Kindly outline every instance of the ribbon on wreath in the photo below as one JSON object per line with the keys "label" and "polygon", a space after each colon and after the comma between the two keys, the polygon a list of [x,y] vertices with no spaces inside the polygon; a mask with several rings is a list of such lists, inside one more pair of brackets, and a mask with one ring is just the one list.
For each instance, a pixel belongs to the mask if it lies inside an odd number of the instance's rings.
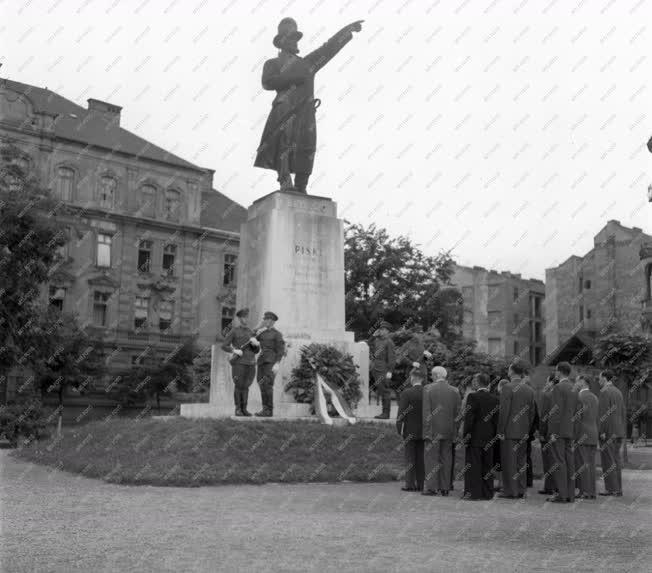
{"label": "ribbon on wreath", "polygon": [[353,414],[351,407],[338,389],[322,377],[317,371],[313,362],[309,361],[315,373],[314,402],[315,413],[320,417],[322,423],[329,425],[333,425],[333,420],[329,415],[327,406],[326,395],[329,395],[332,403],[340,417],[344,419],[350,424],[356,424],[356,419]]}

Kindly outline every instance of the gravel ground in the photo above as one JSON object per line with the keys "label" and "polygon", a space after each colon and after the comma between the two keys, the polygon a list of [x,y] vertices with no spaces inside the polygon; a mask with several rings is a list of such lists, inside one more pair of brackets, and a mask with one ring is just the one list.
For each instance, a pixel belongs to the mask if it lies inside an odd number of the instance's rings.
{"label": "gravel ground", "polygon": [[2,572],[47,572],[290,571],[648,571],[652,562],[652,471],[628,470],[624,473],[624,497],[581,502],[570,506],[546,504],[536,492],[523,501],[464,502],[455,497],[433,499],[399,491],[398,483],[360,484],[307,484],[186,488],[113,485],[9,458],[6,451],[0,451],[2,548]]}

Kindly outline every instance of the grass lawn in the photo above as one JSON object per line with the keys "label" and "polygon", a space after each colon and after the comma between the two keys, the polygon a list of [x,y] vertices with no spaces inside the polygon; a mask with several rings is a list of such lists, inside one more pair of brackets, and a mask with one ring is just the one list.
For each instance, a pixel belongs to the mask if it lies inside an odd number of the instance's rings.
{"label": "grass lawn", "polygon": [[266,422],[244,423],[228,420],[193,420],[179,417],[165,420],[116,418],[106,421],[95,421],[73,429],[65,429],[60,438],[53,438],[18,449],[13,455],[26,460],[113,483],[145,485],[194,487],[204,485],[277,482],[333,482],[346,481],[377,482],[402,479],[402,443],[393,425],[381,425],[372,423],[330,427],[310,422]]}

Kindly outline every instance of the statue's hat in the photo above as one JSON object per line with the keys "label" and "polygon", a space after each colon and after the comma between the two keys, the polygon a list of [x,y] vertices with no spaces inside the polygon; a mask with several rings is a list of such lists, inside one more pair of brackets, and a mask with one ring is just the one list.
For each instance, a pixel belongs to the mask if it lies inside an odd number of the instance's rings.
{"label": "statue's hat", "polygon": [[303,36],[302,32],[298,31],[298,27],[296,22],[293,18],[286,17],[281,20],[278,26],[278,32],[273,41],[273,45],[281,50],[284,40],[292,38],[296,38],[298,42]]}

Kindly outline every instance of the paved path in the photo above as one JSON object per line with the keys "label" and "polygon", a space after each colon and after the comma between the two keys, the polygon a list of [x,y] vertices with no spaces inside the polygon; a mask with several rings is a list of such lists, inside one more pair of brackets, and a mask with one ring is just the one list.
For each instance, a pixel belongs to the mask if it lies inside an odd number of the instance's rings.
{"label": "paved path", "polygon": [[545,504],[537,493],[520,503],[497,499],[490,502],[461,502],[457,497],[431,498],[400,492],[398,483],[375,484],[228,486],[191,489],[118,486],[14,460],[0,450],[2,549],[2,572],[36,572],[305,571],[636,571],[648,570],[652,559],[652,471],[627,471],[624,476],[625,497],[578,503],[570,506]]}

